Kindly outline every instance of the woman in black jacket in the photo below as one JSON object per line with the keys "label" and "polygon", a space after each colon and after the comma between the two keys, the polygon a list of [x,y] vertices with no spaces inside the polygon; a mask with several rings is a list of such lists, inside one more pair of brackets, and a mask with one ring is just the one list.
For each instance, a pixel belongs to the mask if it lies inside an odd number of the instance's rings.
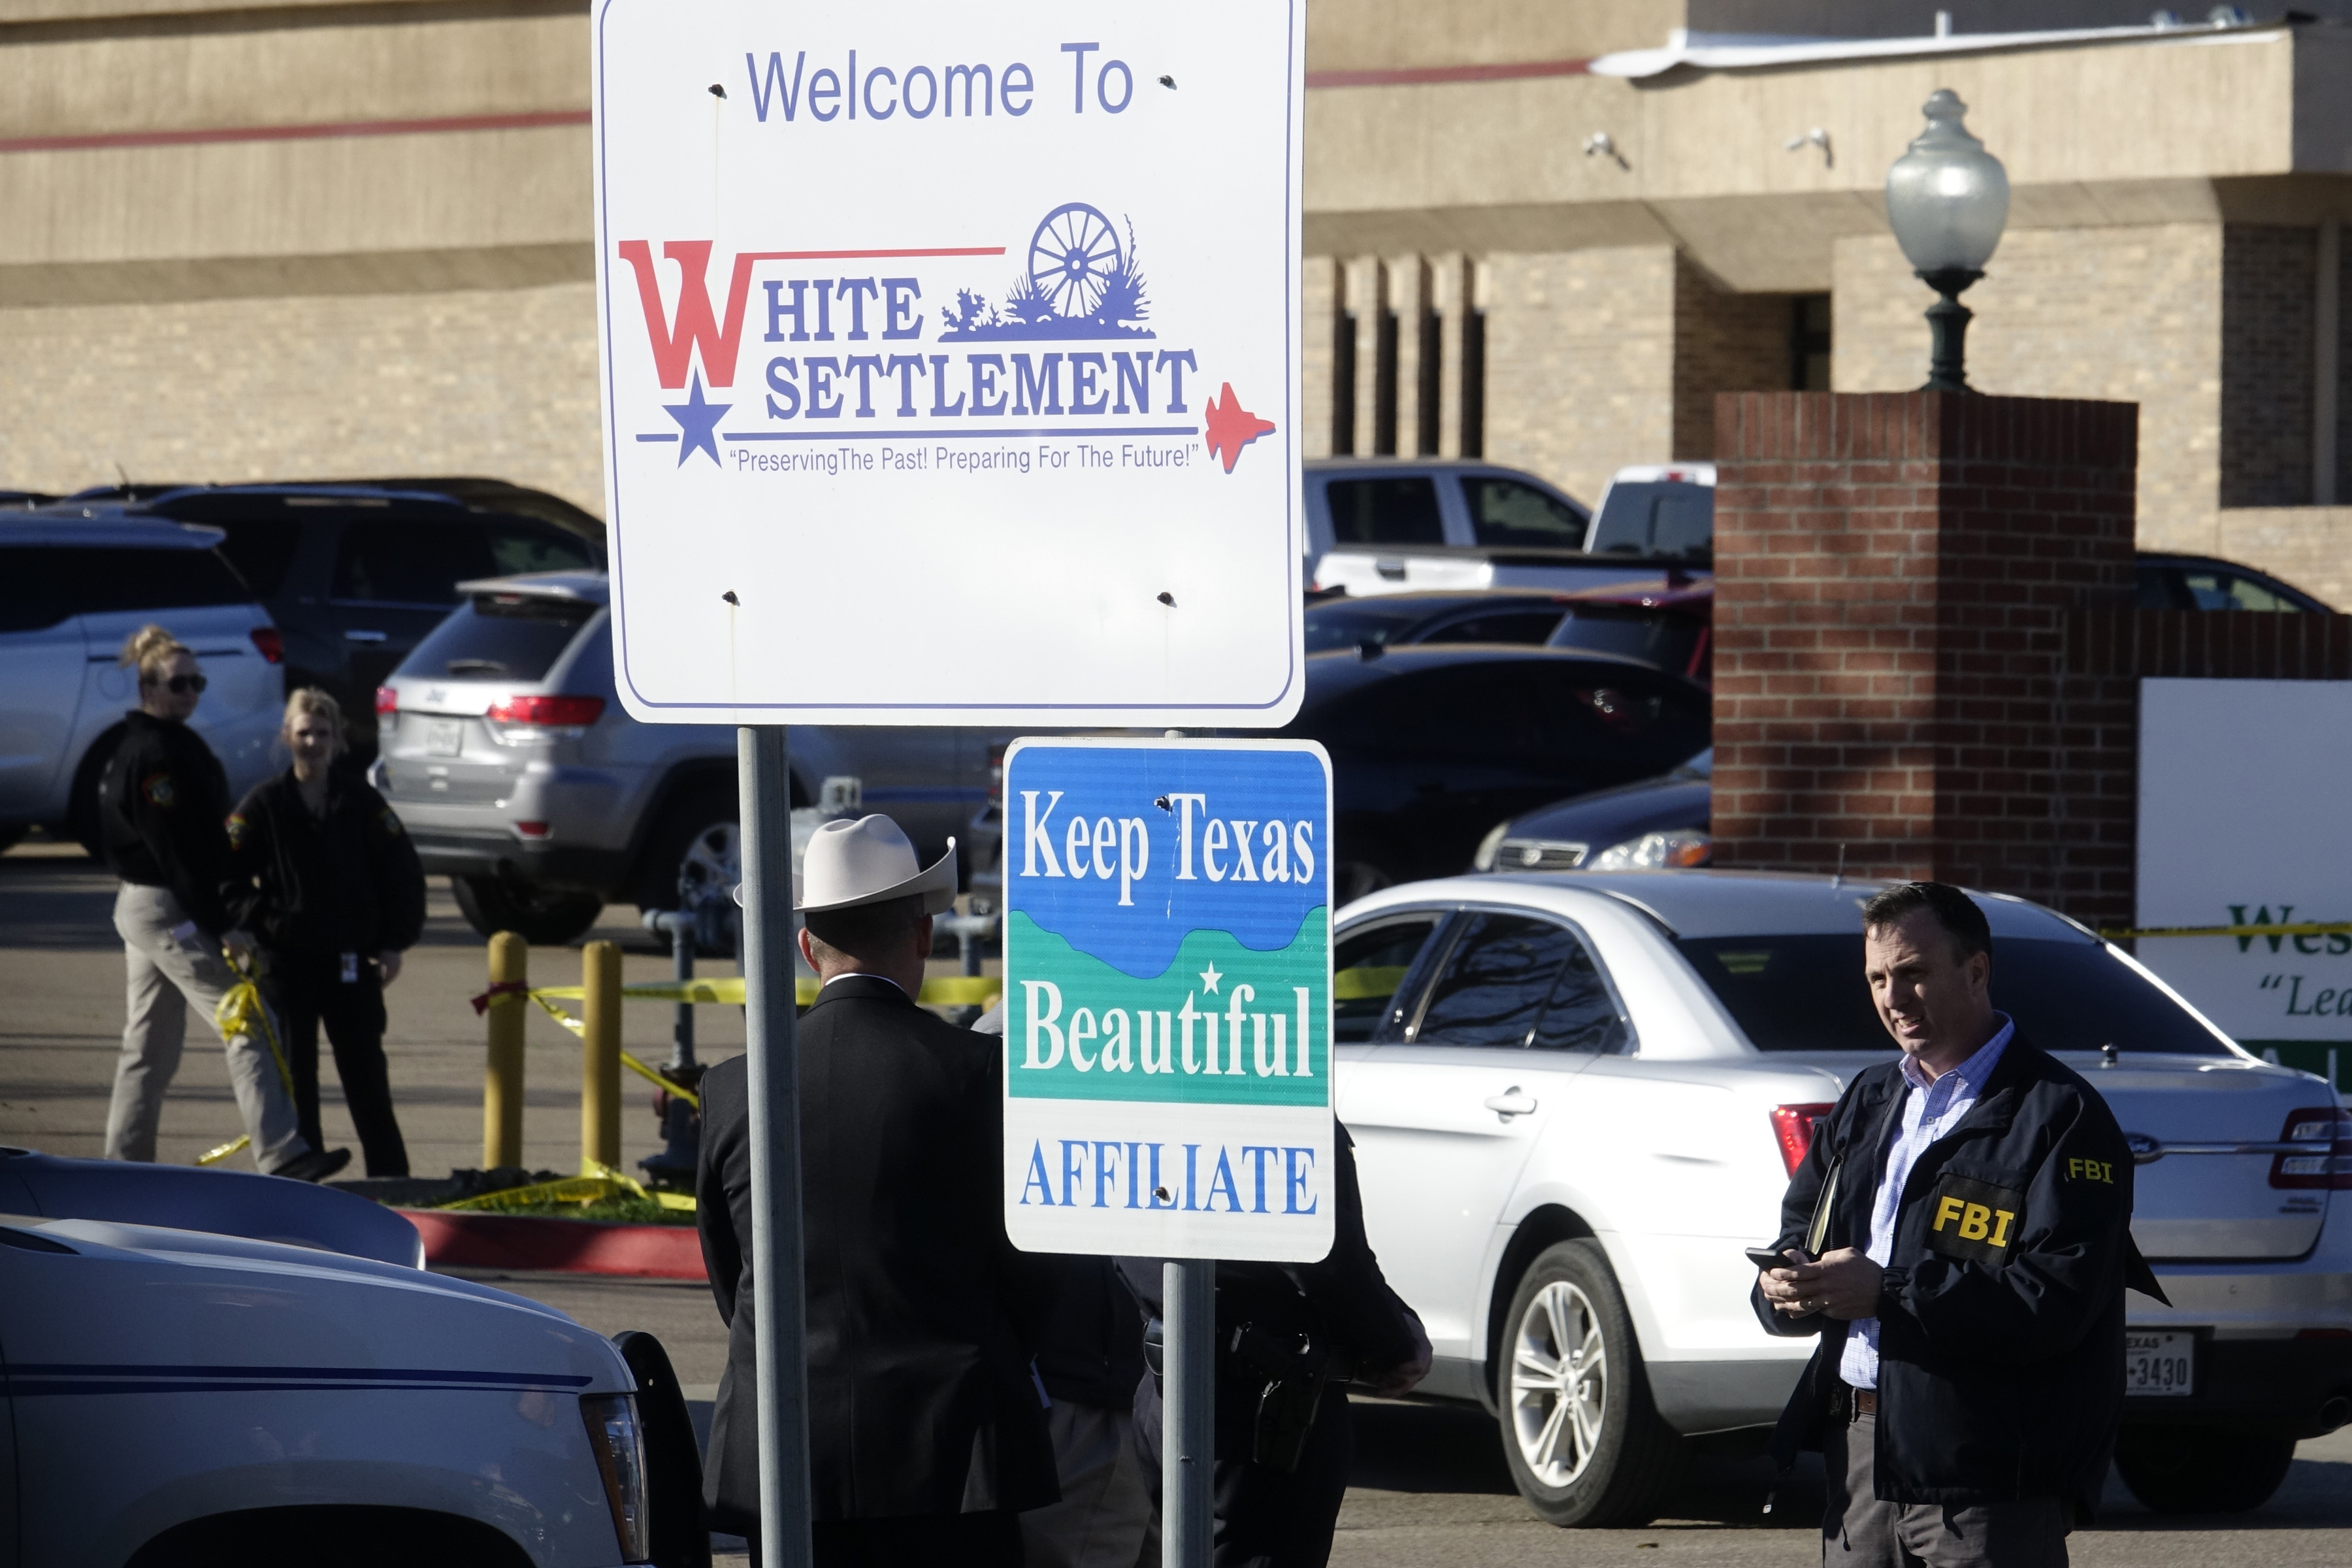
{"label": "woman in black jacket", "polygon": [[332,697],[307,687],[289,697],[281,736],[293,758],[289,770],[254,787],[227,821],[239,905],[261,945],[264,986],[280,1017],[302,1134],[315,1145],[320,1142],[317,1032],[323,1022],[371,1178],[409,1174],[404,1143],[393,1109],[383,1041],[386,1020],[382,989],[400,973],[402,952],[419,939],[425,914],[425,881],[419,860],[394,812],[352,767],[338,765],[345,748],[341,716]]}
{"label": "woman in black jacket", "polygon": [[[122,739],[100,779],[99,820],[105,859],[121,880],[112,918],[126,948],[128,1016],[108,1120],[105,1152],[111,1159],[152,1163],[164,1097],[181,1059],[189,1004],[212,1023],[223,996],[237,983],[223,951],[243,957],[253,948],[229,900],[230,852],[223,824],[228,806],[226,773],[204,741],[187,726],[206,685],[194,654],[160,626],[149,625],[127,638],[120,662],[136,668],[141,706],[125,716]],[[267,1040],[240,1032],[223,1036],[232,1089],[257,1164],[265,1173],[316,1181],[341,1170],[348,1152],[322,1152],[314,1132],[307,1142]]]}

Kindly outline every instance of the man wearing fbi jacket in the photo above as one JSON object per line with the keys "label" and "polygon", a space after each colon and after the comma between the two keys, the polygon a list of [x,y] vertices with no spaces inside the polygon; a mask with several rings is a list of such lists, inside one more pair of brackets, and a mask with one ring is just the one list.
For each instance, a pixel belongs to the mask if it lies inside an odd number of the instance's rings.
{"label": "man wearing fbi jacket", "polygon": [[1853,1078],[1789,1185],[1776,1247],[1790,1263],[1759,1274],[1752,1302],[1769,1332],[1821,1338],[1773,1437],[1784,1469],[1800,1447],[1822,1450],[1828,1485],[1822,1561],[1850,1568],[2063,1565],[2069,1529],[2089,1520],[2111,1458],[2123,1395],[2125,1289],[2162,1295],[2128,1237],[2134,1164],[2112,1113],[2088,1082],[2023,1037],[1990,1003],[1992,949],[1986,916],[1958,888],[1920,881],[1884,889],[1864,906],[1865,974],[1879,1016],[1904,1055]]}
{"label": "man wearing fbi jacket", "polygon": [[[1031,1366],[1054,1289],[1048,1260],[1014,1252],[1006,1236],[995,1173],[1003,1164],[1001,1041],[954,1026],[918,1005],[935,916],[950,907],[957,887],[953,850],[924,870],[904,832],[886,816],[824,822],[809,843],[800,880],[801,950],[823,982],[798,1026],[812,1538],[816,1568],[1016,1568],[1024,1557],[1018,1514],[1059,1498],[1044,1400]],[[760,1523],[748,1070],[740,1057],[715,1065],[703,1078],[698,1215],[709,1278],[730,1334],[706,1462],[706,1499],[714,1528],[752,1535]]]}

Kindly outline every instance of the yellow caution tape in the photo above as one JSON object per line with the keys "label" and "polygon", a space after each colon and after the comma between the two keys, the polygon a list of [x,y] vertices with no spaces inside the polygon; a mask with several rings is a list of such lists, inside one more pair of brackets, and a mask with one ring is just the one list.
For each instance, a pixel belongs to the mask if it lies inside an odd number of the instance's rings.
{"label": "yellow caution tape", "polygon": [[[215,1026],[224,1039],[241,1034],[260,1033],[270,1052],[289,1101],[296,1098],[289,1067],[282,1051],[268,1014],[255,983],[230,955],[226,961],[242,978],[225,994],[215,1009]],[[215,1163],[251,1145],[250,1135],[244,1135],[199,1155],[195,1163],[201,1166]]]}
{"label": "yellow caution tape", "polygon": [[441,1212],[498,1212],[557,1204],[591,1204],[623,1195],[651,1201],[668,1210],[695,1213],[698,1205],[694,1195],[651,1190],[625,1173],[599,1162],[583,1162],[583,1174],[478,1195],[437,1205]]}
{"label": "yellow caution tape", "polygon": [[[531,990],[526,994],[554,1019],[576,1036],[584,1037],[584,1022],[574,1017],[554,1004],[551,997],[564,995],[577,997],[583,994],[583,987],[552,987]],[[639,1074],[671,1094],[699,1109],[698,1095],[663,1076],[625,1048],[619,1054],[622,1065]]]}
{"label": "yellow caution tape", "polygon": [[[741,1005],[746,1004],[745,983],[740,976],[716,979],[624,985],[620,990],[624,1000]],[[926,980],[917,999],[925,1005],[987,1005],[1003,994],[1003,980],[987,976],[945,976]],[[583,985],[532,987],[527,994],[545,1007],[549,999],[579,1000],[585,996]],[[796,999],[802,1006],[814,1003],[820,990],[819,981],[803,975],[797,980]],[[506,999],[501,996],[489,998],[489,1005]]]}
{"label": "yellow caution tape", "polygon": [[648,1199],[666,1208],[684,1212],[695,1212],[698,1206],[695,1195],[649,1189],[623,1173],[599,1162],[586,1161],[583,1164],[583,1173],[601,1177],[613,1182],[637,1196]]}
{"label": "yellow caution tape", "polygon": [[[741,1005],[745,1001],[745,982],[740,976],[622,986],[623,999]],[[983,976],[950,976],[927,980],[918,999],[928,1005],[989,1005],[1003,993],[1001,979]],[[576,1037],[584,1037],[584,1022],[557,1005],[559,1000],[584,1000],[585,987],[571,984],[485,993],[480,1006],[498,1005],[525,995]],[[622,1065],[699,1110],[699,1097],[624,1049],[619,1053]],[[797,983],[796,998],[801,1005],[812,1005],[819,993],[819,981],[803,976]],[[224,1157],[240,1144],[214,1152],[205,1159]],[[570,1200],[531,1199],[535,1202]]]}
{"label": "yellow caution tape", "polygon": [[2104,930],[2099,934],[2107,941],[2147,938],[2305,936],[2352,933],[2352,921],[2310,922]]}

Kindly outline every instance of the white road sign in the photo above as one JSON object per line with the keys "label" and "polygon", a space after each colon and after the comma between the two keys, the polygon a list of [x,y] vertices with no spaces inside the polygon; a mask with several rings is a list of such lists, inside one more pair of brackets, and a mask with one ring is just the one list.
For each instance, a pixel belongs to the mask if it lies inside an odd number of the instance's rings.
{"label": "white road sign", "polygon": [[627,711],[647,721],[1281,725],[1297,708],[1301,677],[1298,394],[1302,0],[1198,0],[1182,7],[907,0],[854,5],[605,0],[593,12],[599,310],[616,676]]}
{"label": "white road sign", "polygon": [[[2149,679],[2142,681],[2137,908],[2142,928],[2328,924],[2352,921],[2346,873],[2352,861],[2352,819],[2343,808],[2347,775],[2352,773],[2352,689],[2338,681]],[[2352,937],[2342,933],[2142,939],[2137,955],[2224,1030],[2256,1053],[2274,1049],[2288,1065],[2321,1069],[2328,1047],[2352,1047]]]}
{"label": "white road sign", "polygon": [[1005,1217],[1014,1245],[1041,1251],[1309,1262],[1329,1253],[1333,1233],[1328,757],[1314,742],[1076,740],[1017,742],[1005,760]]}

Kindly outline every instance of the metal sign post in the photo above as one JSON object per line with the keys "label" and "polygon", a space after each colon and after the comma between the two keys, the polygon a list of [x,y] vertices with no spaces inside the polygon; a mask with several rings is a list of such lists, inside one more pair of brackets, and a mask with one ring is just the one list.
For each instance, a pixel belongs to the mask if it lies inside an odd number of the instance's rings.
{"label": "metal sign post", "polygon": [[1163,1378],[1161,1468],[1163,1560],[1175,1568],[1207,1568],[1213,1545],[1212,1468],[1214,1455],[1215,1261],[1171,1259],[1163,1263]]}
{"label": "metal sign post", "polygon": [[738,729],[739,790],[741,805],[743,973],[745,984],[751,1154],[757,1400],[762,1568],[807,1568],[813,1560],[806,1411],[805,1308],[799,1108],[795,1041],[796,977],[793,951],[791,828],[785,731],[780,725]]}

